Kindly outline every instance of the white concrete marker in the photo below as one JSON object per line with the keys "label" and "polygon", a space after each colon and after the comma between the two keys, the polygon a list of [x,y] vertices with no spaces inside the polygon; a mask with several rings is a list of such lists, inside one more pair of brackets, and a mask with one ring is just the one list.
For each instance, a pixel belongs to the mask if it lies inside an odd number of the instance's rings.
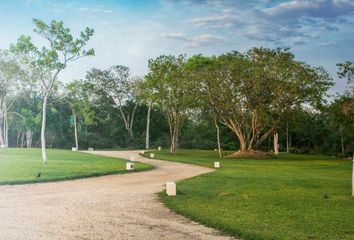
{"label": "white concrete marker", "polygon": [[79,150],[75,147],[72,147],[72,151],[77,151]]}
{"label": "white concrete marker", "polygon": [[162,149],[162,147],[160,146],[158,146],[158,151],[161,151]]}
{"label": "white concrete marker", "polygon": [[94,149],[92,148],[88,148],[88,151],[92,152]]}
{"label": "white concrete marker", "polygon": [[155,157],[154,153],[150,153],[150,158],[154,158]]}
{"label": "white concrete marker", "polygon": [[135,156],[130,156],[130,161],[135,161]]}
{"label": "white concrete marker", "polygon": [[214,162],[214,168],[220,168],[220,162]]}
{"label": "white concrete marker", "polygon": [[169,196],[176,196],[176,183],[174,182],[167,182],[166,185],[166,194]]}
{"label": "white concrete marker", "polygon": [[127,162],[126,165],[126,170],[130,171],[134,170],[134,163],[130,162]]}
{"label": "white concrete marker", "polygon": [[5,148],[5,145],[3,144],[0,145],[1,148]]}

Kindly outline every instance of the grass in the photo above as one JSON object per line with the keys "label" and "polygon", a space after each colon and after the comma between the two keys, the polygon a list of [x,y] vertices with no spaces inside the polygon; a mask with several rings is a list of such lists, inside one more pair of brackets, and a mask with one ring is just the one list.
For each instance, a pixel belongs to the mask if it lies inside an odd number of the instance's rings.
{"label": "grass", "polygon": [[[41,154],[40,149],[10,149],[0,149],[0,185],[9,184],[17,184],[41,182],[57,181],[89,177],[112,174],[122,173],[126,173],[125,166],[126,161],[121,159],[99,156],[85,153],[50,149],[48,151],[48,164],[43,166],[41,159]],[[152,169],[152,166],[140,163],[136,163],[136,171],[139,171]],[[41,173],[41,177],[37,177],[39,172]]]}
{"label": "grass", "polygon": [[[351,197],[351,161],[331,158],[323,156],[281,154],[275,159],[260,160],[252,159],[221,159],[222,168],[214,172],[178,182],[178,192],[176,197],[168,197],[162,192],[160,196],[165,205],[178,213],[209,226],[219,229],[234,236],[249,239],[354,239],[354,201]],[[212,151],[181,150],[177,156],[173,156],[164,151],[155,153],[155,157],[159,159],[189,163],[210,167],[217,158],[217,154]]]}

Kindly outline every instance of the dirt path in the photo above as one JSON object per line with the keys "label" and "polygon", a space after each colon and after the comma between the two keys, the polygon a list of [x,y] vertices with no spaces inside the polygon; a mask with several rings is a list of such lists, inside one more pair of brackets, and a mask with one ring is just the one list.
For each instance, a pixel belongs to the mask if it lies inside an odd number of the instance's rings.
{"label": "dirt path", "polygon": [[212,171],[211,169],[185,164],[147,159],[138,155],[138,151],[108,151],[106,152],[94,152],[97,154],[125,158],[134,155],[138,161],[155,165],[157,169],[145,172],[119,175],[114,175],[70,181],[50,183],[9,186],[0,186],[0,239],[13,240],[20,240],[31,239],[35,240],[70,239],[81,240],[122,239],[230,239],[229,237],[221,236],[219,232],[188,220],[171,212],[158,201],[156,193],[164,189],[165,182],[169,180],[176,181]]}

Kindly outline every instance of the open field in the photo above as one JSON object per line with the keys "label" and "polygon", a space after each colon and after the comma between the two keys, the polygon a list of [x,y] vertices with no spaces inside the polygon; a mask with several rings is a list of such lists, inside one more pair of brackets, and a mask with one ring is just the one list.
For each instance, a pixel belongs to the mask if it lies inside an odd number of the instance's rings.
{"label": "open field", "polygon": [[[49,160],[47,165],[43,165],[41,159],[41,154],[40,149],[9,149],[0,149],[0,185],[7,184],[16,184],[36,182],[43,182],[64,180],[96,176],[119,173],[125,173],[125,160],[118,159],[78,152],[73,152],[65,150],[58,150],[48,149],[48,156]],[[136,165],[136,171],[139,171],[151,169],[152,167],[146,164],[138,163]],[[41,173],[39,177],[37,176]]]}
{"label": "open field", "polygon": [[[350,199],[351,191],[351,161],[337,159],[321,156],[282,154],[275,159],[262,160],[248,159],[221,159],[222,168],[214,172],[183,181],[178,183],[178,195],[174,197],[168,197],[163,193],[159,194],[166,206],[183,215],[212,227],[220,229],[227,233],[247,239],[354,239],[354,200]],[[164,151],[154,153],[157,159],[171,160],[180,162],[184,162],[211,167],[214,160],[218,160],[216,153],[211,151],[183,150],[175,157]]]}

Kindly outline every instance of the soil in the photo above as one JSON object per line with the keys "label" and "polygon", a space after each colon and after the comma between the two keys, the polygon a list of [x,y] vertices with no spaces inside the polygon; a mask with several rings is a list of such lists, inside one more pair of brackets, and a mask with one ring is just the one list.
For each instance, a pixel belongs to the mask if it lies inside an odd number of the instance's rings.
{"label": "soil", "polygon": [[252,150],[250,151],[238,151],[231,154],[225,157],[240,158],[271,158],[275,156],[271,153],[262,151]]}

